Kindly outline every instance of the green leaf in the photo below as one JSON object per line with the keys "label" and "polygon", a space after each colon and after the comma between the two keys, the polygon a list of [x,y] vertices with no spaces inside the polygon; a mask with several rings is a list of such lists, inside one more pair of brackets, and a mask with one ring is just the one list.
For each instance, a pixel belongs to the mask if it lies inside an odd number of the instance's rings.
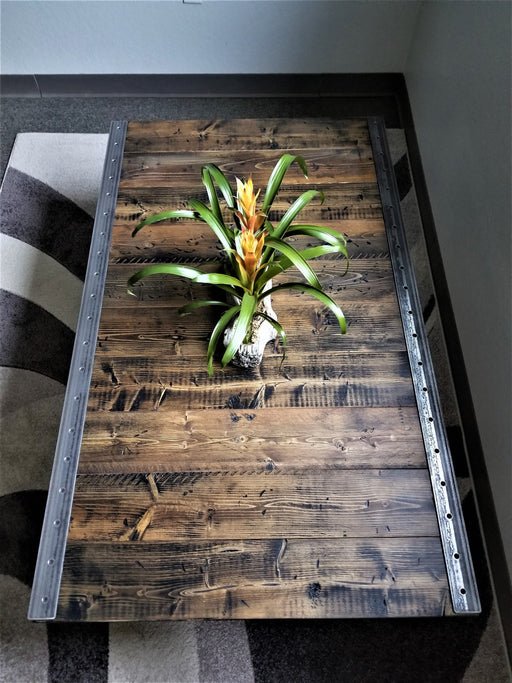
{"label": "green leaf", "polygon": [[135,296],[135,294],[131,291],[131,287],[137,282],[146,277],[157,274],[165,274],[178,276],[193,280],[204,273],[194,268],[177,264],[159,264],[154,265],[148,266],[140,270],[130,277],[127,283],[127,292]]}
{"label": "green leaf", "polygon": [[217,219],[221,222],[223,221],[222,214],[219,203],[215,188],[210,173],[206,167],[203,166],[201,176],[202,174],[202,181],[206,188],[212,212]]}
{"label": "green leaf", "polygon": [[344,315],[341,309],[335,301],[324,292],[308,285],[301,283],[284,283],[272,288],[266,292],[266,295],[271,295],[282,290],[289,289],[296,289],[310,294],[318,299],[333,312],[338,321],[340,328],[342,334],[346,333],[347,329],[346,320]]}
{"label": "green leaf", "polygon": [[294,219],[311,200],[316,196],[320,196],[322,203],[325,199],[323,192],[316,190],[308,190],[298,197],[282,218],[276,227],[273,234],[274,237],[281,238],[286,234],[288,228]]}
{"label": "green leaf", "polygon": [[208,306],[216,306],[229,307],[229,304],[224,301],[210,300],[197,300],[189,303],[182,307],[178,311],[180,315],[184,315],[192,312],[200,308]]}
{"label": "green leaf", "polygon": [[[260,292],[266,283],[270,280],[278,275],[283,272],[284,268],[280,265],[279,260],[265,265],[264,270],[261,267],[261,273],[257,277],[254,286],[254,292]],[[289,262],[289,267],[291,266],[291,262]]]}
{"label": "green leaf", "polygon": [[346,238],[342,234],[335,230],[324,226],[295,224],[288,227],[286,234],[287,236],[294,235],[304,235],[314,237],[320,240],[333,245],[341,244],[346,245]]}
{"label": "green leaf", "polygon": [[[220,273],[201,273],[193,280],[198,283],[217,285],[224,285],[232,287],[237,287],[247,291],[246,289],[240,280],[233,276]],[[233,294],[235,293],[231,290]]]}
{"label": "green leaf", "polygon": [[234,210],[235,206],[234,194],[231,187],[224,174],[214,163],[208,163],[204,167],[219,187],[229,208]]}
{"label": "green leaf", "polygon": [[215,326],[210,337],[207,353],[208,372],[211,377],[213,374],[213,357],[220,338],[226,328],[232,319],[240,310],[240,306],[238,305],[232,307],[223,314]]}
{"label": "green leaf", "polygon": [[[257,278],[254,286],[254,290],[259,292],[266,283],[270,280],[294,265],[290,259],[285,256],[281,256],[262,267],[260,267],[261,273]],[[342,253],[348,260],[346,250],[343,244],[333,245],[335,244],[326,244],[311,247],[301,251],[297,251],[304,261],[308,261],[330,253]],[[345,270],[344,275],[348,272],[349,264],[347,259]]]}
{"label": "green leaf", "polygon": [[158,222],[169,219],[174,218],[198,218],[194,211],[186,210],[176,210],[174,211],[169,211],[157,214],[139,223],[134,229],[132,233],[132,237],[134,237],[142,227]]}
{"label": "green leaf", "polygon": [[305,260],[313,259],[331,253],[340,253],[344,255],[346,259],[345,265],[345,269],[341,276],[345,276],[349,268],[349,262],[346,249],[343,244],[335,245],[324,245],[320,245],[303,250],[299,252]]}
{"label": "green leaf", "polygon": [[[341,253],[346,257],[346,250],[343,244],[338,245],[324,244],[308,248],[298,252],[303,259],[307,261],[332,253]],[[291,264],[287,262],[287,259],[281,257],[275,262],[281,264],[283,271],[289,268]],[[346,265],[345,274],[348,269],[348,259]]]}
{"label": "green leaf", "polygon": [[[321,289],[321,285],[315,273],[311,267],[299,252],[295,248],[283,241],[273,237],[267,239],[266,242],[267,246],[276,249],[282,253],[290,263],[290,265],[294,265],[302,274],[306,279],[309,284],[316,288]],[[276,263],[276,266],[279,262],[279,258]],[[282,268],[281,264],[278,265]]]}
{"label": "green leaf", "polygon": [[296,156],[288,154],[284,154],[279,160],[273,170],[269,179],[261,211],[265,214],[268,214],[270,208],[280,187],[285,174],[292,163],[295,162],[299,165],[305,177],[308,178],[306,162],[302,156]]}
{"label": "green leaf", "polygon": [[213,231],[225,250],[230,250],[233,246],[233,236],[231,232],[222,221],[217,218],[214,214],[205,204],[198,200],[190,200],[189,205],[201,218],[205,222],[208,224]]}
{"label": "green leaf", "polygon": [[245,293],[240,306],[240,312],[235,325],[233,336],[222,358],[222,366],[225,367],[232,359],[241,343],[242,343],[249,329],[252,318],[256,310],[258,301],[256,296]]}

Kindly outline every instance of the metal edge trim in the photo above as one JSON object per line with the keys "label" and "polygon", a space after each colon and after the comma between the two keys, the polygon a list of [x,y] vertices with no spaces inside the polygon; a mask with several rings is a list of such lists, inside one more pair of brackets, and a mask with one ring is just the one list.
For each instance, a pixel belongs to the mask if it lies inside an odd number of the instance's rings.
{"label": "metal edge trim", "polygon": [[368,123],[376,170],[397,295],[425,447],[436,512],[454,612],[458,614],[476,614],[482,611],[454,472],[444,422],[416,281],[407,242],[404,222],[401,213],[399,195],[392,164],[383,120],[378,117],[369,117]]}
{"label": "metal edge trim", "polygon": [[42,529],[27,619],[37,621],[54,620],[56,616],[77,470],[86,411],[104,290],[123,154],[127,125],[125,121],[113,121],[111,125],[90,246],[88,262],[69,373]]}

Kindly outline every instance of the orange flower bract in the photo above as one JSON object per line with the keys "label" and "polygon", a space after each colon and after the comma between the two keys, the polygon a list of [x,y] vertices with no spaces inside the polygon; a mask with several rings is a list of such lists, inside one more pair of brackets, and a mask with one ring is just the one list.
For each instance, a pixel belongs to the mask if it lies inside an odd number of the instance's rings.
{"label": "orange flower bract", "polygon": [[240,221],[242,228],[242,232],[237,243],[236,259],[243,279],[248,286],[253,283],[259,266],[264,245],[265,231],[256,234],[265,221],[265,214],[256,211],[256,203],[260,190],[255,194],[252,180],[251,178],[245,183],[236,177],[237,189],[237,200],[238,210],[236,214]]}

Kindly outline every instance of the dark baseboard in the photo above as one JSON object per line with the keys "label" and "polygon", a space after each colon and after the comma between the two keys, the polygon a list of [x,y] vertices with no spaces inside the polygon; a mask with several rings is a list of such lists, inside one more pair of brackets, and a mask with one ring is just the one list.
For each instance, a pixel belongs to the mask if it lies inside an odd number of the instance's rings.
{"label": "dark baseboard", "polygon": [[378,95],[392,95],[402,74],[390,73],[376,74],[172,74],[83,74],[61,75],[1,75],[0,80],[2,96],[7,97],[190,97],[303,97]]}

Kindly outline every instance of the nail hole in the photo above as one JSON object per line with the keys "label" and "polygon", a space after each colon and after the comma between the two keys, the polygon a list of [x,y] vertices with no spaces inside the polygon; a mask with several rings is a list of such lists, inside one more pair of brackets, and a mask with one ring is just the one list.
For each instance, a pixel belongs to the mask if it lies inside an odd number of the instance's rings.
{"label": "nail hole", "polygon": [[446,516],[446,518],[450,520],[452,519],[452,515],[451,513],[447,513]]}
{"label": "nail hole", "polygon": [[454,559],[458,560],[460,557],[459,553],[454,553],[453,555]]}
{"label": "nail hole", "polygon": [[463,595],[467,594],[466,593],[466,589],[465,588],[461,588],[460,590],[460,594]]}

